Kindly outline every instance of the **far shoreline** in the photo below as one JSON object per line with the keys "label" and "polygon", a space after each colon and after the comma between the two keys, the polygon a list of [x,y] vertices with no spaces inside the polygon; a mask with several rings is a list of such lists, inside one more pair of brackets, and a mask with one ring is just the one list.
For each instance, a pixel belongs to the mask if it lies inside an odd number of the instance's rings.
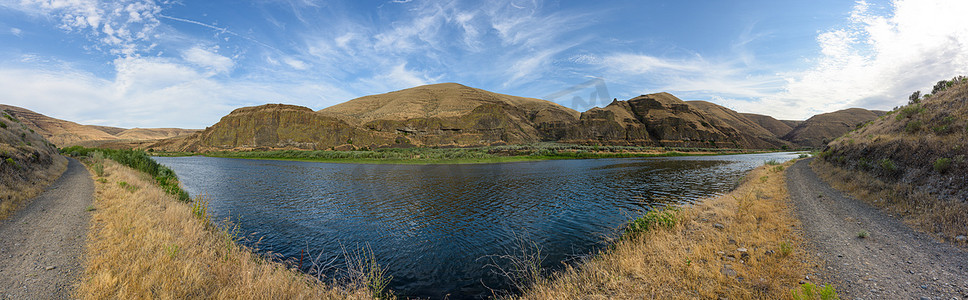
{"label": "far shoreline", "polygon": [[387,164],[410,165],[453,164],[481,164],[526,162],[573,159],[636,158],[661,157],[732,155],[787,152],[798,152],[794,150],[766,149],[727,149],[635,147],[619,147],[621,153],[608,146],[585,146],[569,145],[562,151],[530,146],[510,146],[514,147],[531,147],[526,150],[502,152],[494,152],[490,149],[482,148],[450,148],[446,149],[424,148],[337,151],[331,150],[290,150],[244,151],[192,152],[147,152],[151,156],[170,157],[201,156],[224,158],[290,161],[354,164]]}

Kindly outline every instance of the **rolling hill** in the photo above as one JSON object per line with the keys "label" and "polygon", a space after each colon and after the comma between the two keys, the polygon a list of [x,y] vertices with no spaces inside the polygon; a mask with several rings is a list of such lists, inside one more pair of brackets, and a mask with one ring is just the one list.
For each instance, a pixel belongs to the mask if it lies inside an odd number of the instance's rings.
{"label": "rolling hill", "polygon": [[827,143],[862,124],[863,124],[887,113],[883,111],[875,111],[859,108],[850,108],[829,113],[819,114],[814,116],[799,124],[788,133],[781,138],[801,146],[815,148],[823,147]]}
{"label": "rolling hill", "polygon": [[24,108],[0,104],[0,108],[20,120],[26,126],[42,136],[58,147],[64,147],[76,145],[93,146],[98,146],[109,143],[137,142],[170,138],[189,134],[198,130],[190,129],[166,128],[140,128],[128,129],[115,127],[91,125],[84,125],[69,121],[49,117]]}
{"label": "rolling hill", "polygon": [[40,193],[51,182],[59,176],[67,167],[67,160],[57,152],[56,147],[30,128],[25,122],[8,111],[5,105],[0,110],[0,219],[4,218],[8,213],[14,210],[24,201]]}
{"label": "rolling hill", "polygon": [[797,121],[797,128],[789,127],[787,122],[760,115],[743,114],[706,101],[683,101],[668,93],[649,94],[622,101],[615,100],[604,108],[594,108],[582,113],[545,100],[499,94],[454,83],[443,83],[416,87],[382,94],[361,97],[317,111],[304,107],[281,104],[271,104],[237,109],[206,130],[136,147],[175,151],[299,149],[313,150],[400,147],[465,147],[510,144],[525,144],[544,141],[584,144],[716,148],[779,149],[822,146],[821,141],[831,140],[859,123],[870,120],[877,113],[861,109],[857,109],[817,116],[807,121]]}

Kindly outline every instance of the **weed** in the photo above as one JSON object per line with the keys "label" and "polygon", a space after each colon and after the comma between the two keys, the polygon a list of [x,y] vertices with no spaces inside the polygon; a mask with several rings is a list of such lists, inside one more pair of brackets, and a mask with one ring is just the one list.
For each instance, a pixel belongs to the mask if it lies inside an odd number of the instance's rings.
{"label": "weed", "polygon": [[178,254],[180,250],[179,246],[174,244],[170,244],[165,246],[165,251],[170,258],[175,259]]}
{"label": "weed", "polygon": [[768,181],[769,177],[767,176],[764,176],[760,177],[760,179],[762,183],[766,183]]}
{"label": "weed", "polygon": [[107,179],[103,178],[100,178],[96,180],[97,182],[102,183],[107,183]]}
{"label": "weed", "polygon": [[940,173],[945,173],[950,169],[951,163],[951,159],[949,158],[939,158],[933,163],[934,170]]}
{"label": "weed", "polygon": [[767,165],[779,165],[780,163],[778,161],[774,160],[769,160],[764,163]]}
{"label": "weed", "polygon": [[93,205],[89,205],[84,209],[89,212],[92,211],[96,210],[94,206]]}
{"label": "weed", "polygon": [[859,232],[858,231],[857,236],[859,238],[865,238],[869,237],[869,232],[865,230],[863,230]]}
{"label": "weed", "polygon": [[785,170],[784,166],[780,165],[776,166],[770,169],[774,172],[781,172]]}
{"label": "weed", "polygon": [[208,200],[203,197],[196,197],[192,204],[192,214],[198,219],[207,222],[209,221],[208,204]]}
{"label": "weed", "polygon": [[810,157],[810,155],[805,153],[802,153],[798,155],[798,158],[801,159]]}
{"label": "weed", "polygon": [[20,122],[17,119],[12,116],[8,114],[4,113],[3,116],[13,122]]}
{"label": "weed", "polygon": [[825,285],[818,287],[811,283],[804,283],[798,288],[794,288],[791,292],[794,299],[801,300],[811,300],[818,299],[825,300],[840,299],[834,287],[830,285]]}
{"label": "weed", "polygon": [[104,176],[104,161],[105,157],[103,152],[96,151],[91,154],[92,162],[91,167],[99,178]]}
{"label": "weed", "polygon": [[120,181],[119,183],[118,181],[118,185],[123,188],[130,192],[134,192],[138,190],[138,187],[136,186],[131,185],[124,181]]}
{"label": "weed", "polygon": [[5,128],[3,129],[7,128],[7,124],[4,122],[0,121],[0,128]]}
{"label": "weed", "polygon": [[663,209],[654,209],[642,216],[632,221],[627,227],[625,231],[626,236],[632,235],[648,231],[657,228],[672,228],[677,224],[678,218],[679,208],[672,207],[668,207]]}
{"label": "weed", "polygon": [[783,241],[785,242],[780,242],[779,246],[780,252],[779,252],[782,257],[786,257],[792,254],[793,252],[793,248],[791,244],[787,242]]}

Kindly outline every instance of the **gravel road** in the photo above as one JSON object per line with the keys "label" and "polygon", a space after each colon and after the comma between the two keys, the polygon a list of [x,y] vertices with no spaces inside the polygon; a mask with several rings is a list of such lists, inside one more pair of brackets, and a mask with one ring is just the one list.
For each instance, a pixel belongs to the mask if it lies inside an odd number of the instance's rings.
{"label": "gravel road", "polygon": [[[830,283],[836,288],[842,299],[968,299],[968,252],[935,239],[928,235],[911,229],[896,218],[861,201],[845,195],[823,182],[808,165],[812,158],[798,162],[787,170],[787,187],[799,218],[802,222],[804,235],[808,241],[808,251],[822,262],[820,279],[810,278],[813,282]],[[866,238],[859,237],[861,232],[870,233]]]}
{"label": "gravel road", "polygon": [[9,218],[0,223],[0,299],[66,299],[71,297],[74,286],[83,271],[81,264],[83,251],[89,224],[90,214],[86,209],[93,202],[94,184],[89,173],[77,160],[69,159],[68,167],[61,177],[52,184],[43,192]]}

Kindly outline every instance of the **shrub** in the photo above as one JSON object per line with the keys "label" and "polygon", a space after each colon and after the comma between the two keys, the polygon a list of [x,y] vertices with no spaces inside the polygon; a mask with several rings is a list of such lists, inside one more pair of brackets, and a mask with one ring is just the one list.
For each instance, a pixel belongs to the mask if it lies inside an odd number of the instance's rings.
{"label": "shrub", "polygon": [[7,128],[7,124],[4,122],[0,121],[0,128],[5,128],[3,129]]}
{"label": "shrub", "polygon": [[6,113],[4,113],[3,116],[13,122],[20,122],[17,119],[10,115]]}
{"label": "shrub", "polygon": [[911,121],[906,124],[904,129],[906,133],[912,134],[917,132],[921,129],[922,125],[923,124],[919,121]]}
{"label": "shrub", "polygon": [[921,93],[920,91],[915,91],[910,97],[909,95],[909,100],[908,104],[910,105],[919,103],[921,99],[920,97]]}
{"label": "shrub", "polygon": [[857,237],[860,238],[865,238],[869,237],[869,232],[865,230],[861,230],[863,231],[858,232]]}
{"label": "shrub", "polygon": [[939,158],[933,163],[934,170],[940,173],[944,173],[948,171],[950,169],[951,163],[951,159],[949,158]]}
{"label": "shrub", "polygon": [[87,148],[79,146],[74,146],[61,149],[61,153],[69,153],[73,156],[88,156],[98,152],[103,153],[104,157],[111,159],[119,163],[150,175],[155,178],[160,187],[168,193],[176,196],[181,201],[188,202],[191,200],[189,194],[180,187],[177,177],[172,170],[158,163],[152,159],[144,151],[138,150],[123,150],[101,149]]}
{"label": "shrub", "polygon": [[11,158],[6,158],[5,162],[8,164],[10,164],[16,168],[18,169],[20,168],[18,164]]}
{"label": "shrub", "polygon": [[677,214],[680,210],[677,208],[667,208],[659,210],[652,210],[640,217],[632,221],[627,227],[625,231],[625,235],[632,235],[648,231],[652,229],[664,227],[665,228],[671,228],[675,226],[678,221]]}
{"label": "shrub", "polygon": [[889,159],[885,158],[886,159],[881,159],[878,163],[881,169],[889,173],[893,173],[893,172],[897,171],[897,167],[893,161]]}

